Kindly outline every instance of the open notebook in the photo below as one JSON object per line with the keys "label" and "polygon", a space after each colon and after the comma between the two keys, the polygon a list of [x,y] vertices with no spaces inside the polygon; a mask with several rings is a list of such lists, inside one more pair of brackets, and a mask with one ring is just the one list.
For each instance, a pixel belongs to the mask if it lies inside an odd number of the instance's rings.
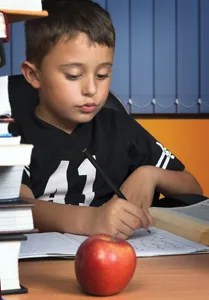
{"label": "open notebook", "polygon": [[[134,247],[137,257],[157,256],[168,255],[173,255],[209,252],[209,247],[194,242],[160,229],[153,227],[150,228],[150,233],[142,229],[137,230],[133,236],[127,240]],[[67,257],[71,258],[75,257],[76,252],[80,244],[88,237],[70,234],[63,234],[55,232],[48,233],[35,233],[27,235],[27,240],[22,242],[19,259],[29,258],[50,257]]]}

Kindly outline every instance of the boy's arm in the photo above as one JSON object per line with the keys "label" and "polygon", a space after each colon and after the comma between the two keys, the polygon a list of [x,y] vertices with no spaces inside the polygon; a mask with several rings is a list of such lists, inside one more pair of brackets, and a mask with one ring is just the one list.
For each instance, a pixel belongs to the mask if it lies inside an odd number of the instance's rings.
{"label": "boy's arm", "polygon": [[198,194],[202,195],[203,191],[200,185],[193,175],[186,170],[180,171],[174,171],[161,169],[157,168],[157,170],[158,174],[156,174],[157,178],[157,190],[159,191],[166,196],[174,196],[180,194]]}
{"label": "boy's arm", "polygon": [[22,184],[20,196],[27,201],[34,203],[33,214],[35,227],[42,231],[47,231],[68,232],[76,234],[89,235],[100,233],[106,233],[114,236],[116,235],[121,238],[126,238],[132,234],[133,234],[134,230],[141,227],[146,228],[151,224],[151,218],[148,212],[127,201],[114,197],[102,206],[98,207],[67,205],[49,202],[37,199],[35,199],[33,194],[29,187]]}
{"label": "boy's arm", "polygon": [[[65,205],[46,201],[38,199],[35,199],[33,194],[29,187],[23,184],[22,184],[21,188],[20,197],[24,199],[29,202],[35,204],[33,211],[33,216],[36,229],[37,227],[41,231],[50,231],[65,232],[69,232],[72,226],[72,233],[85,234],[85,230],[83,228],[83,220],[88,218],[88,209],[86,212],[86,207],[82,207]],[[83,216],[81,215],[86,214]]]}
{"label": "boy's arm", "polygon": [[165,196],[175,196],[179,194],[198,194],[202,195],[202,191],[201,187],[195,178],[188,172],[186,170],[182,171],[175,171],[171,170],[163,169],[153,166],[142,166],[135,170],[126,180],[121,187],[121,190],[129,201],[140,207],[147,209],[151,206],[153,197],[155,190],[161,193]]}

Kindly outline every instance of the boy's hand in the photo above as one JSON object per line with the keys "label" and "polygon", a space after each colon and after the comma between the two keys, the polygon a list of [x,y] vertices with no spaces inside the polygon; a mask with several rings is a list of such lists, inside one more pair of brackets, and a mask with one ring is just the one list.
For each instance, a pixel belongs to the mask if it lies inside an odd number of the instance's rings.
{"label": "boy's hand", "polygon": [[90,231],[92,235],[98,233],[106,233],[120,238],[125,239],[132,235],[135,229],[140,228],[147,228],[151,223],[151,217],[147,211],[139,208],[135,205],[123,199],[117,199],[115,195],[110,201],[99,207],[95,208]]}

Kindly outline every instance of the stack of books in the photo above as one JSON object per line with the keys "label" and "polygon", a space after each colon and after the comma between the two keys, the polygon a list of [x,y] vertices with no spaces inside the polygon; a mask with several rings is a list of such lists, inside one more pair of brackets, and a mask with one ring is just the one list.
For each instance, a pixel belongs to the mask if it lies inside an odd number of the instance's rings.
{"label": "stack of books", "polygon": [[0,274],[2,295],[8,294],[19,293],[23,293],[28,292],[26,288],[20,285],[19,274],[19,256],[21,244],[22,241],[27,239],[25,233],[30,233],[35,231],[34,226],[32,213],[32,209],[33,205],[25,201],[18,199],[6,202],[0,200]]}
{"label": "stack of books", "polygon": [[10,116],[0,115],[0,202],[5,201],[13,201],[19,198],[20,189],[23,171],[25,166],[29,165],[30,163],[31,154],[33,146],[29,144],[20,144],[20,136],[13,136],[9,131],[9,126],[14,120]]}
{"label": "stack of books", "polygon": [[20,142],[20,136],[11,136],[13,135],[9,132],[9,128],[10,124],[14,122],[14,119],[8,114],[2,114],[4,115],[0,115],[0,145],[6,145],[19,144]]}
{"label": "stack of books", "polygon": [[1,0],[0,3],[0,10],[15,10],[32,11],[41,11],[42,9],[42,1],[40,0],[34,0],[30,1],[26,0]]}
{"label": "stack of books", "polygon": [[[17,293],[27,292],[27,289],[20,286],[18,263],[21,242],[27,238],[25,233],[29,233],[34,231],[34,228],[32,212],[32,204],[22,201],[19,197],[22,178],[24,167],[30,164],[31,153],[33,146],[28,144],[20,144],[20,136],[14,136],[11,134],[9,129],[14,121],[11,115],[11,110],[8,93],[8,76],[0,76],[0,288],[0,299],[2,294]],[[9,27],[7,15],[0,10],[0,67],[5,64],[5,58],[3,46],[3,43],[9,41]],[[36,5],[41,5],[41,0],[31,1],[27,1],[23,0],[19,1],[0,1],[0,8],[8,8],[15,9],[14,3],[20,2],[24,5],[29,2],[36,2]]]}
{"label": "stack of books", "polygon": [[32,211],[33,205],[28,202],[24,201],[19,198],[22,178],[24,167],[29,165],[33,146],[28,144],[20,144],[20,137],[12,136],[9,131],[9,127],[12,122],[14,122],[10,115],[0,115],[0,277],[2,294],[19,293],[27,292],[27,289],[20,285],[18,262],[21,242],[27,238],[25,234],[30,233],[35,231],[34,227]]}

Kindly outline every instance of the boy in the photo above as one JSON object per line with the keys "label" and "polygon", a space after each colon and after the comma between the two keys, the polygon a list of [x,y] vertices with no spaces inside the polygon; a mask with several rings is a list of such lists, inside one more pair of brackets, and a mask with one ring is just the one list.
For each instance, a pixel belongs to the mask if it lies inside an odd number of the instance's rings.
{"label": "boy", "polygon": [[[138,124],[131,116],[103,107],[108,96],[111,79],[115,42],[115,33],[109,14],[97,4],[89,0],[51,0],[44,1],[45,7],[49,12],[48,18],[26,21],[26,60],[22,65],[22,72],[27,81],[39,92],[39,102],[35,110],[22,121],[18,120],[18,129],[24,143],[32,143],[34,148],[30,167],[24,175],[21,190],[21,197],[35,203],[34,216],[35,226],[42,231],[56,231],[90,235],[102,232],[113,235],[117,234],[119,238],[128,238],[136,228],[147,228],[151,223],[151,218],[148,211],[156,194],[161,193],[168,196],[185,193],[202,193],[201,188],[193,176],[184,170],[184,165]],[[128,201],[118,198],[104,181],[83,153],[85,148],[97,161],[100,166],[126,197]]]}

